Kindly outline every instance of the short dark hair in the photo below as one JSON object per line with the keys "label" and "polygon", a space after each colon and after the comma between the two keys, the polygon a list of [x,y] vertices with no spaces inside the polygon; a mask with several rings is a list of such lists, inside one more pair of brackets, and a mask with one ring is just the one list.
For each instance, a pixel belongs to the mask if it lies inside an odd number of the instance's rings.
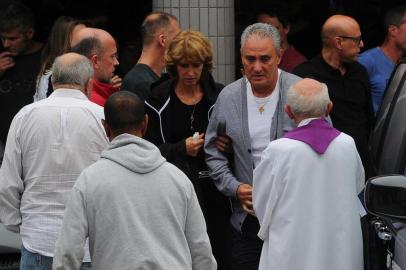
{"label": "short dark hair", "polygon": [[163,28],[166,29],[170,24],[171,20],[173,20],[177,21],[176,17],[170,14],[163,12],[153,12],[148,15],[144,20],[141,26],[141,33],[143,45],[150,45],[153,40],[155,35],[158,30]]}
{"label": "short dark hair", "polygon": [[406,14],[406,5],[399,5],[401,6],[397,6],[393,7],[386,12],[384,19],[384,26],[385,34],[388,30],[389,26],[393,25],[396,26],[400,26],[400,25],[402,22],[403,18]]}
{"label": "short dark hair", "polygon": [[35,24],[35,21],[33,13],[28,7],[21,3],[14,1],[5,8],[0,11],[0,32],[8,31],[12,29],[17,28],[21,32],[27,32],[30,28],[34,28]]}
{"label": "short dark hair", "polygon": [[99,56],[102,54],[103,50],[103,46],[101,42],[98,38],[94,37],[87,37],[82,40],[73,47],[72,46],[71,52],[74,52],[85,56],[90,59],[93,54],[97,54]]}
{"label": "short dark hair", "polygon": [[257,8],[256,13],[256,19],[258,20],[259,15],[264,14],[265,14],[271,17],[276,17],[279,21],[285,28],[289,26],[291,22],[290,21],[290,16],[287,8],[285,4],[281,3],[270,3],[266,2],[268,3],[264,3]]}
{"label": "short dark hair", "polygon": [[107,100],[104,107],[105,120],[107,124],[115,134],[119,135],[123,133],[127,133],[138,128],[142,122],[144,117],[145,112],[144,105],[143,101],[135,94],[129,91],[121,90],[111,95]]}

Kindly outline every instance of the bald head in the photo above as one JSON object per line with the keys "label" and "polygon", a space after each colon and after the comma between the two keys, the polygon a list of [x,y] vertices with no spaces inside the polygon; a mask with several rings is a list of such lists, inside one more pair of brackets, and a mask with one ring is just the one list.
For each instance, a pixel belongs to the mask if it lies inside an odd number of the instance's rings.
{"label": "bald head", "polygon": [[359,31],[360,27],[356,20],[348,16],[342,15],[333,15],[327,19],[322,28],[321,34],[324,47],[325,46],[330,46],[332,39],[337,36],[351,36],[353,32]]}
{"label": "bald head", "polygon": [[179,23],[176,17],[170,14],[163,12],[157,11],[159,12],[154,12],[148,15],[144,20],[141,26],[141,31],[143,43],[144,47],[152,44],[155,38],[161,34],[165,34],[166,38],[167,38],[169,43],[180,30]]}
{"label": "bald head", "polygon": [[111,35],[111,34],[104,30],[96,28],[86,27],[81,29],[75,34],[75,35],[72,40],[72,47],[76,46],[78,43],[85,39],[90,38],[96,38],[100,40],[102,42],[107,39],[114,39]]}
{"label": "bald head", "polygon": [[85,56],[91,60],[93,65],[94,71],[94,78],[99,81],[105,83],[109,83],[114,74],[115,67],[119,64],[117,57],[117,49],[115,40],[111,34],[104,30],[95,28],[89,28],[87,27],[80,30],[76,36],[76,40],[72,43],[78,42],[72,47],[71,51],[81,54]]}
{"label": "bald head", "polygon": [[327,86],[325,84],[315,80],[306,78],[299,81],[295,84],[289,88],[287,98],[287,106],[289,106],[292,114],[296,117],[304,118],[321,117],[326,116],[326,111],[328,115],[328,105],[330,102]]}
{"label": "bald head", "polygon": [[[131,92],[127,91],[118,91],[111,95],[107,100],[104,107],[105,119],[104,123],[105,127],[109,127],[105,130],[110,138],[112,132],[114,137],[124,133],[134,134],[146,128],[144,105],[143,101],[135,94]],[[144,131],[142,133],[138,135],[143,135]]]}
{"label": "bald head", "polygon": [[51,79],[54,89],[61,88],[73,88],[78,89],[84,91],[87,83],[89,79],[93,77],[93,68],[91,63],[89,59],[79,54],[75,53],[66,53],[56,58],[52,67],[52,75]]}

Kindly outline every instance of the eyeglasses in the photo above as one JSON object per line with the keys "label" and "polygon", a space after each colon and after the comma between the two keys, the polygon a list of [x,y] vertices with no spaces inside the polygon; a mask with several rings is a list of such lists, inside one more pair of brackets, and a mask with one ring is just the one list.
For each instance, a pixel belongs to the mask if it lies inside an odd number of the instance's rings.
{"label": "eyeglasses", "polygon": [[356,37],[346,36],[339,36],[340,38],[345,39],[349,39],[353,41],[358,45],[360,45],[360,44],[362,40],[362,36],[361,35]]}

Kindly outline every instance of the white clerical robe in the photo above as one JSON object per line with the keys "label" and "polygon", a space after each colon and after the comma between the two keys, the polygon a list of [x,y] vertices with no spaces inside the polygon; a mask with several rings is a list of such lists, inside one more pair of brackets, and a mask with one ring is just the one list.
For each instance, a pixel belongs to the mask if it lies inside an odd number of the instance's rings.
{"label": "white clerical robe", "polygon": [[261,226],[258,236],[264,240],[259,270],[363,270],[363,246],[359,210],[358,194],[364,187],[364,170],[353,140],[350,136],[342,133],[331,142],[324,155],[317,154],[307,143],[291,139],[284,138],[271,142],[263,153],[260,163],[254,171],[253,188],[253,202],[255,211]]}

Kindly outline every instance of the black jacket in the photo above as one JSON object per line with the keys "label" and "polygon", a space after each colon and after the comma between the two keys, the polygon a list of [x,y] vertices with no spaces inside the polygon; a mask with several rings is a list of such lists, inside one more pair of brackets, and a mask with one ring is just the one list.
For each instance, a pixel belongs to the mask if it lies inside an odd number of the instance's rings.
{"label": "black jacket", "polygon": [[[176,123],[176,117],[171,110],[171,106],[168,106],[171,101],[171,95],[175,89],[175,80],[166,75],[160,79],[151,86],[151,90],[150,97],[145,101],[147,115],[148,113],[149,120],[147,132],[144,138],[158,146],[163,156],[170,162],[179,168],[194,181],[197,177],[197,172],[193,172],[188,163],[188,157],[186,153],[186,146],[185,142],[186,138],[180,141],[174,141],[171,137],[171,129]],[[216,83],[210,73],[203,71],[200,82],[204,93],[204,98],[208,101],[210,108],[208,115],[209,116],[219,93],[223,87],[223,85]]]}

